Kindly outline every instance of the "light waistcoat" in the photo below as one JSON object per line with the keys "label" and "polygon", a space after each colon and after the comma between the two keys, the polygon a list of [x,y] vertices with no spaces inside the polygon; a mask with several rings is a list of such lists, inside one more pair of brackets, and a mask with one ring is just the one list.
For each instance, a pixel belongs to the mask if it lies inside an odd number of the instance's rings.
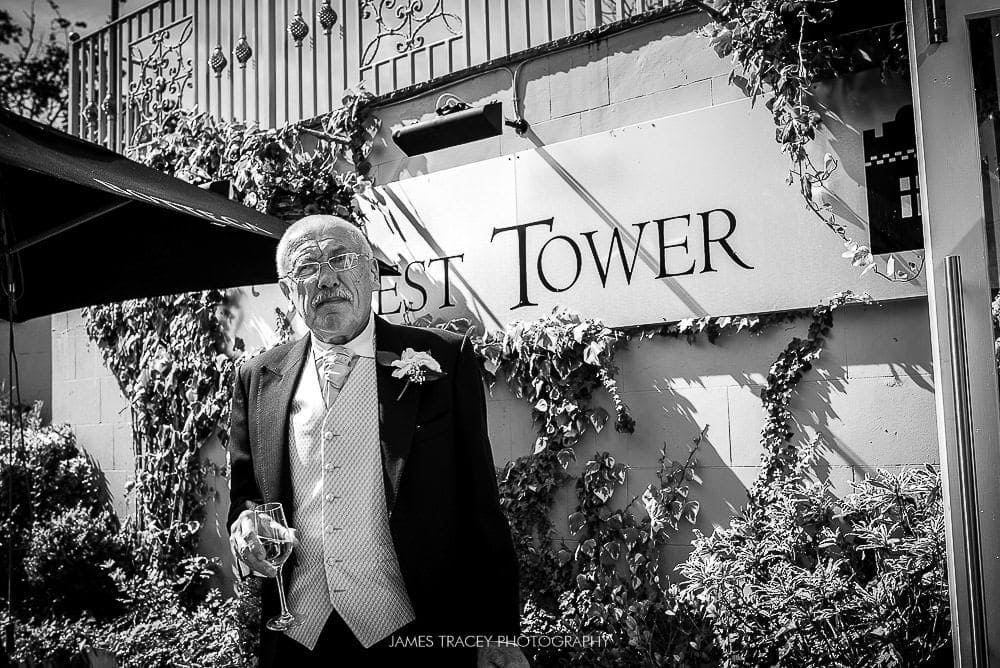
{"label": "light waistcoat", "polygon": [[331,612],[335,609],[365,648],[373,645],[415,618],[405,587],[390,534],[379,443],[376,362],[372,357],[355,357],[349,376],[330,409],[325,406],[315,365],[306,363],[293,398],[289,424],[289,451],[295,522],[300,539],[296,566],[289,581],[288,607],[303,619],[303,624],[284,633],[312,650]]}

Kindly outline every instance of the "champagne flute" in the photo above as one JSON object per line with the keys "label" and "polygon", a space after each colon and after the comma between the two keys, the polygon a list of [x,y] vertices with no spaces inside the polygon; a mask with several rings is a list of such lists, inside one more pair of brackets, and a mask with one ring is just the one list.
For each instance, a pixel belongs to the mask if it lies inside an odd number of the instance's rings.
{"label": "champagne flute", "polygon": [[284,589],[282,575],[283,565],[290,555],[293,547],[289,534],[282,503],[272,502],[256,505],[254,509],[255,530],[265,553],[264,560],[276,569],[276,578],[281,608],[281,614],[270,619],[266,623],[267,628],[274,631],[283,631],[302,624],[301,620],[288,610]]}

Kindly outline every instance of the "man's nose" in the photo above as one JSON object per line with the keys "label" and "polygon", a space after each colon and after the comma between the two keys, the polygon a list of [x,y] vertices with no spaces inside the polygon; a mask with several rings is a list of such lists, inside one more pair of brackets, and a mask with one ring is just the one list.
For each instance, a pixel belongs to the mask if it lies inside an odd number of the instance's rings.
{"label": "man's nose", "polygon": [[332,268],[328,262],[321,262],[319,268],[318,287],[321,289],[329,289],[334,287],[340,283],[340,274],[332,269]]}

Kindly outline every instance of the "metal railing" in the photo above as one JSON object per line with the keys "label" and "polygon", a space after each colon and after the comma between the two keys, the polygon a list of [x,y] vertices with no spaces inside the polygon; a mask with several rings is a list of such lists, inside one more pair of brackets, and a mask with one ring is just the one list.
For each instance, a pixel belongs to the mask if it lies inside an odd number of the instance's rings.
{"label": "metal railing", "polygon": [[198,108],[220,118],[255,122],[266,128],[317,116],[339,107],[344,93],[362,84],[375,94],[383,94],[664,6],[680,4],[677,0],[157,0],[72,43],[70,65],[70,125],[72,133],[121,151],[142,124],[156,121],[175,108]]}

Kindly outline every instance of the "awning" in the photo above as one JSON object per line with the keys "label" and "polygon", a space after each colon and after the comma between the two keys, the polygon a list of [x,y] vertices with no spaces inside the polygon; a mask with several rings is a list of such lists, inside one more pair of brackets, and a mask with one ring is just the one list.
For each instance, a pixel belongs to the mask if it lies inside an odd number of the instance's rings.
{"label": "awning", "polygon": [[274,253],[285,223],[216,194],[144,166],[94,144],[25,119],[0,108],[0,245],[14,261],[0,265],[0,317],[7,317],[9,276],[15,285],[14,318],[15,322],[88,305],[203,289],[276,282]]}

